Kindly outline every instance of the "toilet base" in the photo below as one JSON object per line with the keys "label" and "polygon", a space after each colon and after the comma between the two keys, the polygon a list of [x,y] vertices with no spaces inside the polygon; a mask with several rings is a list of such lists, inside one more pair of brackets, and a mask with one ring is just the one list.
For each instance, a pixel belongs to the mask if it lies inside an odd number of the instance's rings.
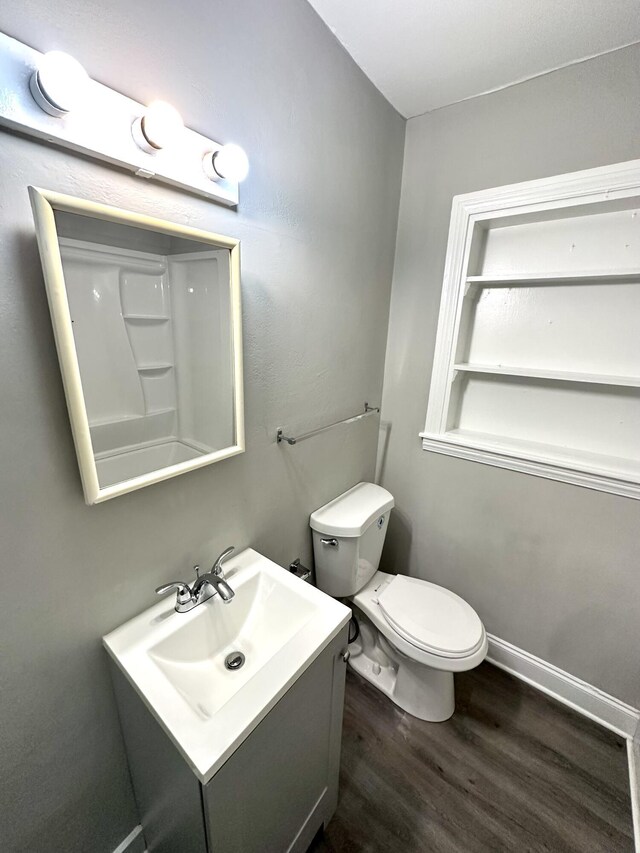
{"label": "toilet base", "polygon": [[356,672],[387,695],[395,704],[416,718],[431,722],[443,722],[451,717],[455,708],[454,677],[452,672],[434,669],[426,665],[412,661],[395,649],[368,624],[361,622],[361,637],[349,646],[351,654],[349,664]]}

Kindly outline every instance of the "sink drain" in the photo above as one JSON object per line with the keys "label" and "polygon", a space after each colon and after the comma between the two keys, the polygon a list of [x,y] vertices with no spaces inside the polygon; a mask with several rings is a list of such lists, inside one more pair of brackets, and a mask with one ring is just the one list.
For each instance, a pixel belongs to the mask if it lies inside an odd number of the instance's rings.
{"label": "sink drain", "polygon": [[245,656],[242,652],[236,651],[229,654],[225,659],[225,667],[229,670],[237,670],[241,668],[245,662]]}

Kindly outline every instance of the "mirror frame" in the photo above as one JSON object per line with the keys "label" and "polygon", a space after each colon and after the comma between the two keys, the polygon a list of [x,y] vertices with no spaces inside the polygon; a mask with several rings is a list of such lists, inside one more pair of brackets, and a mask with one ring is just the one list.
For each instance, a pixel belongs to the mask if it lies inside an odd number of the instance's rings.
{"label": "mirror frame", "polygon": [[[233,238],[39,188],[30,185],[28,189],[34,217],[38,244],[55,340],[86,504],[92,505],[242,453],[245,449],[240,270],[240,240]],[[179,463],[102,488],[99,483],[69,306],[54,211],[77,214],[209,244],[218,249],[228,249],[230,253],[230,291],[235,427],[234,445]]]}

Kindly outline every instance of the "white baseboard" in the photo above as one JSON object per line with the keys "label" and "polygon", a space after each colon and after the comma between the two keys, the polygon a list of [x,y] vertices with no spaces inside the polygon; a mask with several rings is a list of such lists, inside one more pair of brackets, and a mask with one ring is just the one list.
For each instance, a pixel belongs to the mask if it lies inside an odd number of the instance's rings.
{"label": "white baseboard", "polygon": [[488,634],[489,646],[487,660],[497,666],[625,738],[633,738],[638,728],[640,720],[640,711],[603,692],[597,688],[518,648],[494,636]]}
{"label": "white baseboard", "polygon": [[112,853],[145,853],[146,847],[142,826],[138,825],[128,835],[118,846]]}
{"label": "white baseboard", "polygon": [[627,742],[629,766],[630,785],[630,789],[636,853],[640,853],[640,734],[637,734],[635,738],[630,738]]}

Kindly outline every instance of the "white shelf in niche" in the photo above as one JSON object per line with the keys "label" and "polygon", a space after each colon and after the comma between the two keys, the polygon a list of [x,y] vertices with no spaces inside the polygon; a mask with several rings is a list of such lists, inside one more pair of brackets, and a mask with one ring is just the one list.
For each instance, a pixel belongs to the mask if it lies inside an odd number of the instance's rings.
{"label": "white shelf in niche", "polygon": [[640,284],[640,270],[610,270],[606,271],[567,271],[524,273],[512,273],[466,276],[466,284],[488,286],[547,285],[555,283],[572,283],[581,284],[613,282],[618,283],[635,283]]}
{"label": "white shelf in niche", "polygon": [[453,367],[453,371],[528,378],[559,381],[564,382],[576,382],[623,387],[640,387],[640,377],[610,375],[569,371],[539,369],[522,367],[514,367],[499,365],[486,365],[467,363],[456,363]]}
{"label": "white shelf in niche", "polygon": [[[603,471],[618,476],[628,476],[628,460],[624,458],[540,442],[509,438],[502,436],[461,429],[455,429],[445,434],[452,440],[459,443],[472,442],[474,446],[482,445],[493,450],[498,449],[501,453],[517,455],[526,449],[528,456],[548,459],[551,455],[557,464],[573,467],[578,461],[594,471]],[[640,473],[640,459],[633,462],[636,473]]]}
{"label": "white shelf in niche", "polygon": [[461,429],[454,429],[442,434],[420,433],[423,443],[423,449],[508,469],[533,474],[632,497],[640,497],[640,461],[549,444]]}

